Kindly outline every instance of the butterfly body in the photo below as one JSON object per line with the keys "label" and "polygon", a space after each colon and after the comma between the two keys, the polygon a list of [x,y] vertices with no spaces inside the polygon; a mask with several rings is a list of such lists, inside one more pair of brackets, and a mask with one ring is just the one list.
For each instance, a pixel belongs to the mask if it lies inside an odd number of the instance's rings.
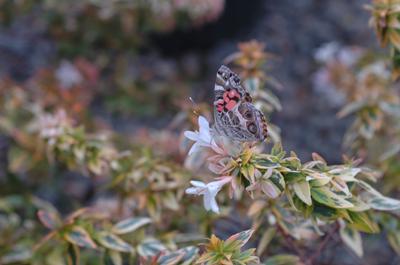
{"label": "butterfly body", "polygon": [[218,69],[214,91],[215,96],[214,101],[214,129],[216,133],[222,136],[225,136],[233,140],[242,142],[263,141],[267,136],[267,127],[264,115],[252,103],[252,98],[245,88],[241,85],[241,81],[239,77],[226,66],[222,66]]}

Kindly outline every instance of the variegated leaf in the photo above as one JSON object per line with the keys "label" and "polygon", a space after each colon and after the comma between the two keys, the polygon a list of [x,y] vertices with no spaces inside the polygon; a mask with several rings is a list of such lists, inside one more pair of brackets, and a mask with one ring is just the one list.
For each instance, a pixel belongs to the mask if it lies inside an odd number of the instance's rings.
{"label": "variegated leaf", "polygon": [[306,181],[300,181],[302,182],[293,183],[293,188],[295,192],[295,193],[299,198],[301,200],[306,204],[308,205],[312,205],[312,202],[310,188],[309,183]]}
{"label": "variegated leaf", "polygon": [[343,197],[329,190],[329,188],[325,186],[321,186],[323,187],[313,187],[311,190],[311,195],[314,200],[322,204],[335,208],[350,208],[354,206],[353,204],[348,201]]}
{"label": "variegated leaf", "polygon": [[353,251],[355,252],[357,256],[362,257],[363,255],[363,250],[361,234],[357,230],[346,227],[342,227],[340,230],[340,235],[342,240],[346,245],[348,247]]}
{"label": "variegated leaf", "polygon": [[153,221],[149,218],[145,217],[140,217],[136,218],[129,218],[122,221],[118,223],[113,226],[111,231],[116,234],[124,234],[132,232],[143,226],[152,222]]}
{"label": "variegated leaf", "polygon": [[229,237],[226,241],[227,242],[238,241],[240,246],[241,247],[245,245],[248,241],[252,235],[254,231],[255,230],[246,230],[233,235]]}
{"label": "variegated leaf", "polygon": [[132,252],[133,250],[132,246],[127,243],[117,236],[111,233],[107,232],[100,232],[97,237],[97,240],[100,244],[109,249],[122,252]]}
{"label": "variegated leaf", "polygon": [[150,257],[155,256],[161,252],[166,250],[166,247],[159,241],[155,239],[150,238],[143,241],[137,248],[139,255],[145,257]]}
{"label": "variegated leaf", "polygon": [[72,244],[82,247],[93,248],[97,248],[97,246],[93,240],[91,238],[88,232],[82,227],[78,226],[74,226],[64,234],[64,238],[69,242]]}

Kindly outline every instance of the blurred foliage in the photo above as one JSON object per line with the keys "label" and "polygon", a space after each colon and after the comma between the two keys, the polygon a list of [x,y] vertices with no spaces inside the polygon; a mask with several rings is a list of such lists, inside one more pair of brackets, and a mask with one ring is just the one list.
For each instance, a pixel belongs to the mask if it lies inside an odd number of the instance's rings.
{"label": "blurred foliage", "polygon": [[[324,65],[317,73],[315,81],[316,87],[325,87],[327,91],[333,88],[338,92],[333,94],[343,106],[337,117],[354,116],[353,124],[347,132],[344,139],[344,145],[350,155],[356,155],[362,158],[366,164],[379,170],[382,177],[381,185],[386,192],[391,192],[394,196],[398,195],[400,151],[400,93],[398,81],[399,72],[397,58],[399,46],[398,37],[399,1],[375,0],[368,8],[372,14],[370,23],[375,29],[379,40],[383,47],[389,46],[390,51],[388,56],[356,47],[342,47],[335,43],[327,44],[316,52],[316,59]],[[395,252],[398,253],[399,245],[398,237],[399,231],[399,217],[397,213],[383,214],[377,217],[377,221],[385,232],[389,243]],[[341,229],[341,239],[359,255],[363,254],[360,235]]]}
{"label": "blurred foliage", "polygon": [[[336,96],[345,95],[342,102],[346,102],[338,114],[339,118],[354,115],[353,123],[345,135],[344,144],[350,155],[356,155],[364,160],[369,164],[385,173],[386,190],[396,188],[399,180],[398,175],[399,171],[396,172],[400,143],[400,100],[398,83],[392,80],[390,71],[385,60],[357,47],[357,54],[351,60],[347,56],[345,60],[340,58],[339,54],[349,48],[343,47],[338,50],[334,51],[332,56],[325,58],[323,62],[325,66],[317,73],[320,77],[317,86],[334,87],[340,94]],[[326,51],[333,48],[326,47],[319,51],[320,55],[333,52]]]}
{"label": "blurred foliage", "polygon": [[90,0],[78,1],[28,0],[17,1],[9,0],[1,0],[0,5],[0,21],[10,25],[16,16],[42,13],[46,16],[35,17],[36,22],[45,27],[52,37],[58,40],[60,53],[71,56],[86,54],[95,55],[96,51],[104,49],[123,50],[129,50],[147,43],[148,34],[156,32],[167,32],[179,28],[183,29],[200,26],[216,19],[221,15],[225,4],[225,0],[207,0],[203,1],[189,0],[150,0],[138,0],[96,1]]}
{"label": "blurred foliage", "polygon": [[397,79],[400,75],[400,62],[399,58],[400,44],[399,20],[400,8],[400,1],[396,0],[373,0],[372,5],[368,5],[367,8],[371,11],[372,15],[370,23],[375,29],[378,39],[383,47],[390,46],[391,52],[391,58],[393,70],[392,73],[392,78]]}
{"label": "blurred foliage", "polygon": [[[400,254],[400,201],[381,194],[378,188],[397,196],[400,146],[400,103],[397,79],[399,1],[374,1],[371,6],[373,24],[383,45],[391,45],[391,65],[380,54],[367,52],[361,48],[339,49],[332,46],[317,56],[325,65],[319,75],[322,87],[334,87],[338,101],[344,106],[337,116],[355,115],[344,142],[349,155],[364,158],[365,166],[359,160],[345,159],[343,164],[331,165],[315,152],[311,161],[303,163],[294,152],[286,153],[282,148],[279,128],[268,121],[269,136],[275,144],[271,149],[252,143],[237,144],[229,139],[215,138],[217,146],[203,147],[191,156],[186,155],[190,142],[179,133],[196,127],[199,114],[211,120],[210,104],[203,102],[196,103],[188,101],[189,87],[194,87],[194,96],[205,96],[198,92],[201,60],[196,57],[177,60],[166,59],[155,53],[146,53],[153,35],[195,28],[216,20],[223,12],[225,0],[101,1],[0,0],[0,21],[5,28],[22,18],[28,19],[40,32],[56,41],[57,58],[46,67],[34,71],[33,75],[23,82],[3,76],[0,82],[0,139],[2,155],[0,173],[0,264],[169,264],[261,264],[317,264],[325,250],[340,241],[360,257],[364,254],[362,233],[384,233],[394,252]],[[271,117],[275,111],[283,109],[273,91],[281,89],[282,85],[270,75],[268,69],[276,57],[265,51],[265,44],[254,40],[238,44],[238,51],[228,56],[224,62],[234,66],[253,98],[254,105]],[[115,113],[147,118],[150,125],[160,113],[165,117],[176,115],[168,125],[158,130],[133,125],[135,133],[127,135],[117,132],[106,118],[99,114],[98,103]],[[249,221],[251,228],[228,237],[221,236],[218,226],[221,222],[238,218]],[[188,193],[203,196],[204,207],[221,215],[208,213],[199,207],[196,199],[184,194]],[[204,130],[193,132],[201,140]],[[232,228],[237,232],[246,229],[241,226]]]}

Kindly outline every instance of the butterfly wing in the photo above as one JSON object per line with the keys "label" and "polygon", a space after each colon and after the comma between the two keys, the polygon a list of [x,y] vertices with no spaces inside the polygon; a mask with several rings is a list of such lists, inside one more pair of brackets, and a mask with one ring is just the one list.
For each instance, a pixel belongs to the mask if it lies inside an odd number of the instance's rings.
{"label": "butterfly wing", "polygon": [[261,141],[265,139],[267,134],[267,130],[264,115],[251,103],[252,99],[247,91],[242,86],[239,77],[226,66],[221,66],[217,72],[216,83],[214,89],[215,98],[214,99],[214,120],[215,118],[214,130],[219,134],[233,139],[239,141]]}

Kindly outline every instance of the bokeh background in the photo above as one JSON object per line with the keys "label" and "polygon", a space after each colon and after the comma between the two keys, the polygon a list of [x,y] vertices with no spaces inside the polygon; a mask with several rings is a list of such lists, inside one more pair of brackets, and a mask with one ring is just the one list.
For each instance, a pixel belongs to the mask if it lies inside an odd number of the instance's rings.
{"label": "bokeh background", "polygon": [[[0,39],[0,76],[23,82],[33,77],[44,67],[54,69],[65,60],[70,63],[79,58],[87,59],[98,72],[97,83],[89,88],[97,91],[89,106],[93,112],[111,121],[116,130],[134,134],[139,127],[163,128],[179,109],[179,104],[190,96],[197,102],[210,101],[216,71],[226,57],[237,49],[237,43],[254,39],[265,43],[267,51],[277,56],[270,64],[269,73],[281,82],[283,89],[276,92],[284,107],[282,111],[269,118],[281,127],[285,148],[297,151],[302,158],[307,158],[312,151],[321,152],[329,161],[338,162],[341,158],[341,142],[348,121],[335,118],[338,107],[326,104],[326,97],[314,91],[312,80],[318,65],[314,59],[315,50],[330,42],[336,42],[342,45],[359,45],[376,48],[377,44],[373,31],[368,26],[369,12],[362,7],[369,1],[314,1],[310,0],[288,1],[267,1],[257,0],[250,3],[238,0],[194,2],[183,8],[181,13],[198,11],[199,15],[178,14],[164,6],[167,19],[155,14],[133,24],[134,8],[124,7],[122,1],[95,1],[63,2],[49,0],[39,4],[32,1],[2,1],[2,25]],[[135,83],[145,79],[147,75],[157,76],[157,81],[145,87]]]}
{"label": "bokeh background", "polygon": [[[228,56],[238,50],[238,43],[254,40],[265,44],[265,51],[272,55],[263,69],[280,84],[272,91],[281,101],[282,110],[274,112],[266,118],[279,127],[285,150],[295,150],[303,162],[309,160],[313,151],[319,153],[331,164],[342,163],[343,138],[352,121],[351,117],[338,119],[337,113],[344,104],[340,94],[318,88],[316,75],[321,66],[316,59],[316,51],[328,43],[340,46],[359,46],[376,50],[380,48],[374,32],[368,24],[370,13],[363,7],[370,2],[366,0],[251,0],[190,0],[142,1],[82,0],[78,1],[42,0],[0,0],[0,89],[6,90],[13,86],[18,86],[46,102],[45,108],[54,110],[61,108],[90,130],[100,128],[120,135],[114,142],[121,147],[143,144],[153,148],[156,144],[164,151],[180,147],[177,140],[182,128],[178,126],[183,112],[191,110],[193,104],[211,106],[216,71]],[[57,190],[52,182],[35,186],[35,194],[55,204],[64,213],[71,211],[80,202],[90,202],[96,199],[95,184],[77,172],[64,171],[63,175],[69,177],[57,183]],[[348,253],[331,264],[397,264],[396,256],[384,240],[374,239],[366,243],[365,258],[361,259]],[[0,176],[6,175],[6,168],[10,168],[10,155],[5,155],[14,140],[8,134],[0,134]],[[230,233],[224,230],[227,225],[221,222],[219,234]],[[177,161],[183,162],[184,154],[177,155],[171,150]],[[235,224],[243,228],[249,223],[244,220]],[[11,167],[16,168],[24,162],[16,161]],[[67,197],[73,197],[72,201],[65,202]],[[339,246],[335,253],[343,251]]]}

